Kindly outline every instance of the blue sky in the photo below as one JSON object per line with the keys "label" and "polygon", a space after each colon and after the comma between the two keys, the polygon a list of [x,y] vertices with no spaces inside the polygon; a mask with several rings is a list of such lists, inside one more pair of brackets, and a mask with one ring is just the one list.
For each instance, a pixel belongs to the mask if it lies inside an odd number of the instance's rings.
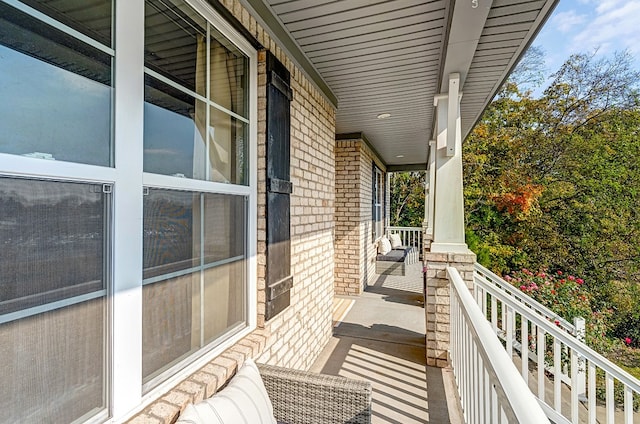
{"label": "blue sky", "polygon": [[627,50],[635,57],[636,68],[640,70],[640,0],[561,0],[552,15],[532,45],[541,46],[545,53],[547,75],[554,73],[572,53],[591,52],[598,47],[598,55],[609,55],[616,51]]}

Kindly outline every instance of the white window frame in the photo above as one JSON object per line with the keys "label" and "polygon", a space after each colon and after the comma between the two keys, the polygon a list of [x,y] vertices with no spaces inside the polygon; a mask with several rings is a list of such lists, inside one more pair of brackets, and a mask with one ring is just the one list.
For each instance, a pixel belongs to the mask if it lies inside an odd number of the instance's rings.
{"label": "white window frame", "polygon": [[[4,153],[0,152],[0,173],[4,176],[33,178],[45,181],[76,182],[82,183],[97,184],[113,187],[118,179],[116,168],[91,165],[86,164],[42,159]],[[113,58],[115,54],[114,49],[99,42],[65,25],[29,6],[16,0],[0,0],[5,3],[53,27],[62,32],[83,42],[88,45],[108,54]],[[112,390],[111,373],[114,367],[113,362],[104,364],[106,368],[105,379],[106,409],[89,418],[87,423],[100,422],[105,422],[111,412],[112,402]],[[40,313],[55,309],[69,306],[80,299],[87,300],[94,295],[88,295],[51,303],[6,317],[20,319],[35,313]],[[112,358],[112,352],[109,348],[112,331],[112,323],[107,316],[106,331],[108,337],[105,341],[107,362]],[[106,281],[107,287],[106,294],[107,310],[111,304],[110,293],[114,285],[114,280],[113,276]],[[111,225],[115,225],[115,210],[112,206],[109,216]],[[105,259],[111,256],[110,265],[113,266],[114,260],[112,256],[112,252],[108,252]],[[109,238],[111,242],[111,249],[114,249],[115,241],[111,234]],[[113,149],[115,145],[115,135],[112,131],[111,140]],[[112,112],[115,108],[115,103],[112,98]],[[115,66],[112,65],[112,75],[115,74]],[[112,90],[115,90],[115,82],[112,82]],[[114,122],[112,117],[112,130]],[[115,196],[110,199],[112,203]]]}
{"label": "white window frame", "polygon": [[383,172],[374,162],[373,169],[373,173],[372,202],[373,206],[372,221],[373,230],[372,232],[374,241],[377,240],[384,235],[384,217],[385,177]]}
{"label": "white window frame", "polygon": [[[105,184],[112,185],[111,270],[111,282],[108,292],[108,352],[107,395],[110,419],[106,419],[106,413],[98,415],[86,422],[122,422],[132,417],[154,400],[255,329],[257,325],[257,159],[257,75],[258,61],[256,49],[204,0],[183,0],[199,13],[249,58],[249,146],[248,186],[185,179],[143,172],[144,38],[144,0],[114,0],[113,49],[102,45],[101,50],[116,56],[113,63],[112,142],[113,168],[67,162],[53,161],[0,153],[0,174],[6,175]],[[248,197],[247,222],[247,248],[246,327],[202,355],[203,350],[193,356],[198,358],[143,395],[142,381],[142,300],[143,186],[171,189],[243,195]],[[21,9],[30,9],[36,16],[82,40],[86,37],[43,15],[16,0],[2,0]],[[246,122],[247,118],[231,115]]]}
{"label": "white window frame", "polygon": [[[135,242],[125,236],[129,223],[122,223],[123,228],[116,229],[115,241],[116,249],[113,306],[114,325],[113,330],[114,340],[113,357],[113,423],[128,419],[256,328],[257,322],[257,96],[257,50],[204,0],[183,0],[192,7],[249,58],[249,185],[245,186],[161,175],[142,172],[143,158],[143,145],[144,61],[141,53],[144,49],[144,0],[116,0],[115,34],[116,38],[116,135],[116,168],[120,157],[136,157],[139,168],[134,175],[123,176],[123,181],[127,181],[126,193],[116,192],[115,203],[135,201],[136,229]],[[148,391],[143,394],[142,372],[142,196],[143,187],[244,195],[249,197],[247,231],[247,326],[202,355],[198,352],[188,360],[189,364]],[[131,257],[127,257],[126,243],[135,245],[138,253],[134,264]],[[123,53],[117,39],[125,40],[124,47],[128,50]],[[138,143],[127,143],[133,133]]]}

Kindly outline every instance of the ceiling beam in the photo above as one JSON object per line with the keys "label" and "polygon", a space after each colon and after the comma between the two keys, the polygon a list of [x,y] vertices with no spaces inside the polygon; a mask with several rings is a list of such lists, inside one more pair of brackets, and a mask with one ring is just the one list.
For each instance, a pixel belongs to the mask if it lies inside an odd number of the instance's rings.
{"label": "ceiling beam", "polygon": [[456,0],[454,6],[453,13],[447,42],[444,65],[442,69],[440,93],[447,93],[449,88],[449,75],[455,73],[460,73],[460,78],[459,91],[463,90],[465,80],[475,54],[477,46],[491,8],[493,0]]}

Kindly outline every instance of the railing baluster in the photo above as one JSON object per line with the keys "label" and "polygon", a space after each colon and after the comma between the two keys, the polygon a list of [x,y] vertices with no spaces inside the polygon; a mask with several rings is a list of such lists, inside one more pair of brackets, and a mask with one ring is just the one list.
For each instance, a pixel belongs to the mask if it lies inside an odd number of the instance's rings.
{"label": "railing baluster", "polygon": [[491,297],[491,322],[494,333],[498,334],[497,333],[498,328],[497,323],[497,300],[496,298],[493,294]]}
{"label": "railing baluster", "polygon": [[570,371],[571,373],[571,385],[570,389],[571,407],[571,418],[572,424],[578,424],[579,420],[579,413],[578,406],[579,408],[578,397],[579,392],[578,383],[578,378],[579,374],[578,365],[578,354],[574,349],[570,349],[571,365]]}
{"label": "railing baluster", "polygon": [[615,410],[614,387],[614,379],[609,373],[605,373],[606,389],[606,424],[615,424]]}
{"label": "railing baluster", "polygon": [[546,342],[545,331],[541,328],[537,327],[537,365],[538,387],[538,398],[545,402],[545,360]]}
{"label": "railing baluster", "polygon": [[528,341],[528,321],[525,317],[521,315],[521,373],[524,380],[528,383],[529,372],[528,371],[528,358],[529,354]]}
{"label": "railing baluster", "polygon": [[589,361],[588,366],[588,406],[589,424],[596,424],[596,368],[592,361]]}
{"label": "railing baluster", "polygon": [[[471,385],[475,388],[479,387],[478,373],[479,357],[478,348],[476,342],[474,342],[473,346],[473,350],[472,359],[473,357],[472,366],[472,378]],[[479,394],[479,390],[475,390],[472,396],[473,403],[472,408],[473,423],[478,423],[479,421],[478,415],[479,409],[479,400],[478,396]]]}
{"label": "railing baluster", "polygon": [[470,385],[468,382],[469,362],[470,354],[469,340],[470,336],[469,334],[468,325],[465,319],[464,332],[463,355],[464,358],[463,377],[465,400],[464,405],[463,403],[465,417],[469,420],[469,405]]}
{"label": "railing baluster", "polygon": [[489,378],[489,376],[486,365],[483,365],[484,381],[485,404],[484,411],[484,423],[491,423],[491,407],[492,403],[491,390],[491,384]]}
{"label": "railing baluster", "polygon": [[633,392],[625,385],[624,392],[624,416],[625,424],[633,424]]}
{"label": "railing baluster", "polygon": [[554,409],[559,412],[561,412],[561,375],[562,371],[561,356],[561,342],[555,337],[553,337],[553,371],[554,385],[553,383],[554,391]]}
{"label": "railing baluster", "polygon": [[506,310],[506,350],[509,358],[513,359],[513,345],[514,323],[514,314],[512,309],[507,305],[503,304],[503,310],[507,309]]}
{"label": "railing baluster", "polygon": [[497,393],[494,385],[492,385],[491,390],[491,419],[490,423],[494,423],[498,422],[498,410]]}
{"label": "railing baluster", "polygon": [[482,358],[478,353],[478,358],[476,371],[477,377],[477,385],[478,399],[476,416],[479,423],[484,423],[483,414],[483,409],[485,408],[484,393],[484,364]]}
{"label": "railing baluster", "polygon": [[506,306],[504,302],[500,302],[501,308],[501,329],[502,331],[506,331],[507,316],[507,310],[505,306]]}

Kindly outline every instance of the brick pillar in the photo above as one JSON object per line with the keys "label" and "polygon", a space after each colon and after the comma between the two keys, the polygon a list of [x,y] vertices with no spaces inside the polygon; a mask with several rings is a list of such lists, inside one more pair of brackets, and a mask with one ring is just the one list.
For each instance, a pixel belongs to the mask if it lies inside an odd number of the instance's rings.
{"label": "brick pillar", "polygon": [[448,354],[450,339],[450,284],[447,277],[446,268],[451,266],[456,268],[471,291],[473,284],[473,271],[476,255],[470,251],[466,253],[453,253],[429,252],[425,253],[424,259],[427,269],[425,309],[426,319],[426,353],[427,365],[431,366],[444,367],[448,366]]}
{"label": "brick pillar", "polygon": [[427,253],[431,251],[431,245],[433,241],[433,236],[431,228],[429,227],[428,226],[426,222],[423,223],[422,232],[422,241],[423,239],[422,248],[422,252],[420,252],[422,256],[422,258],[425,258]]}

